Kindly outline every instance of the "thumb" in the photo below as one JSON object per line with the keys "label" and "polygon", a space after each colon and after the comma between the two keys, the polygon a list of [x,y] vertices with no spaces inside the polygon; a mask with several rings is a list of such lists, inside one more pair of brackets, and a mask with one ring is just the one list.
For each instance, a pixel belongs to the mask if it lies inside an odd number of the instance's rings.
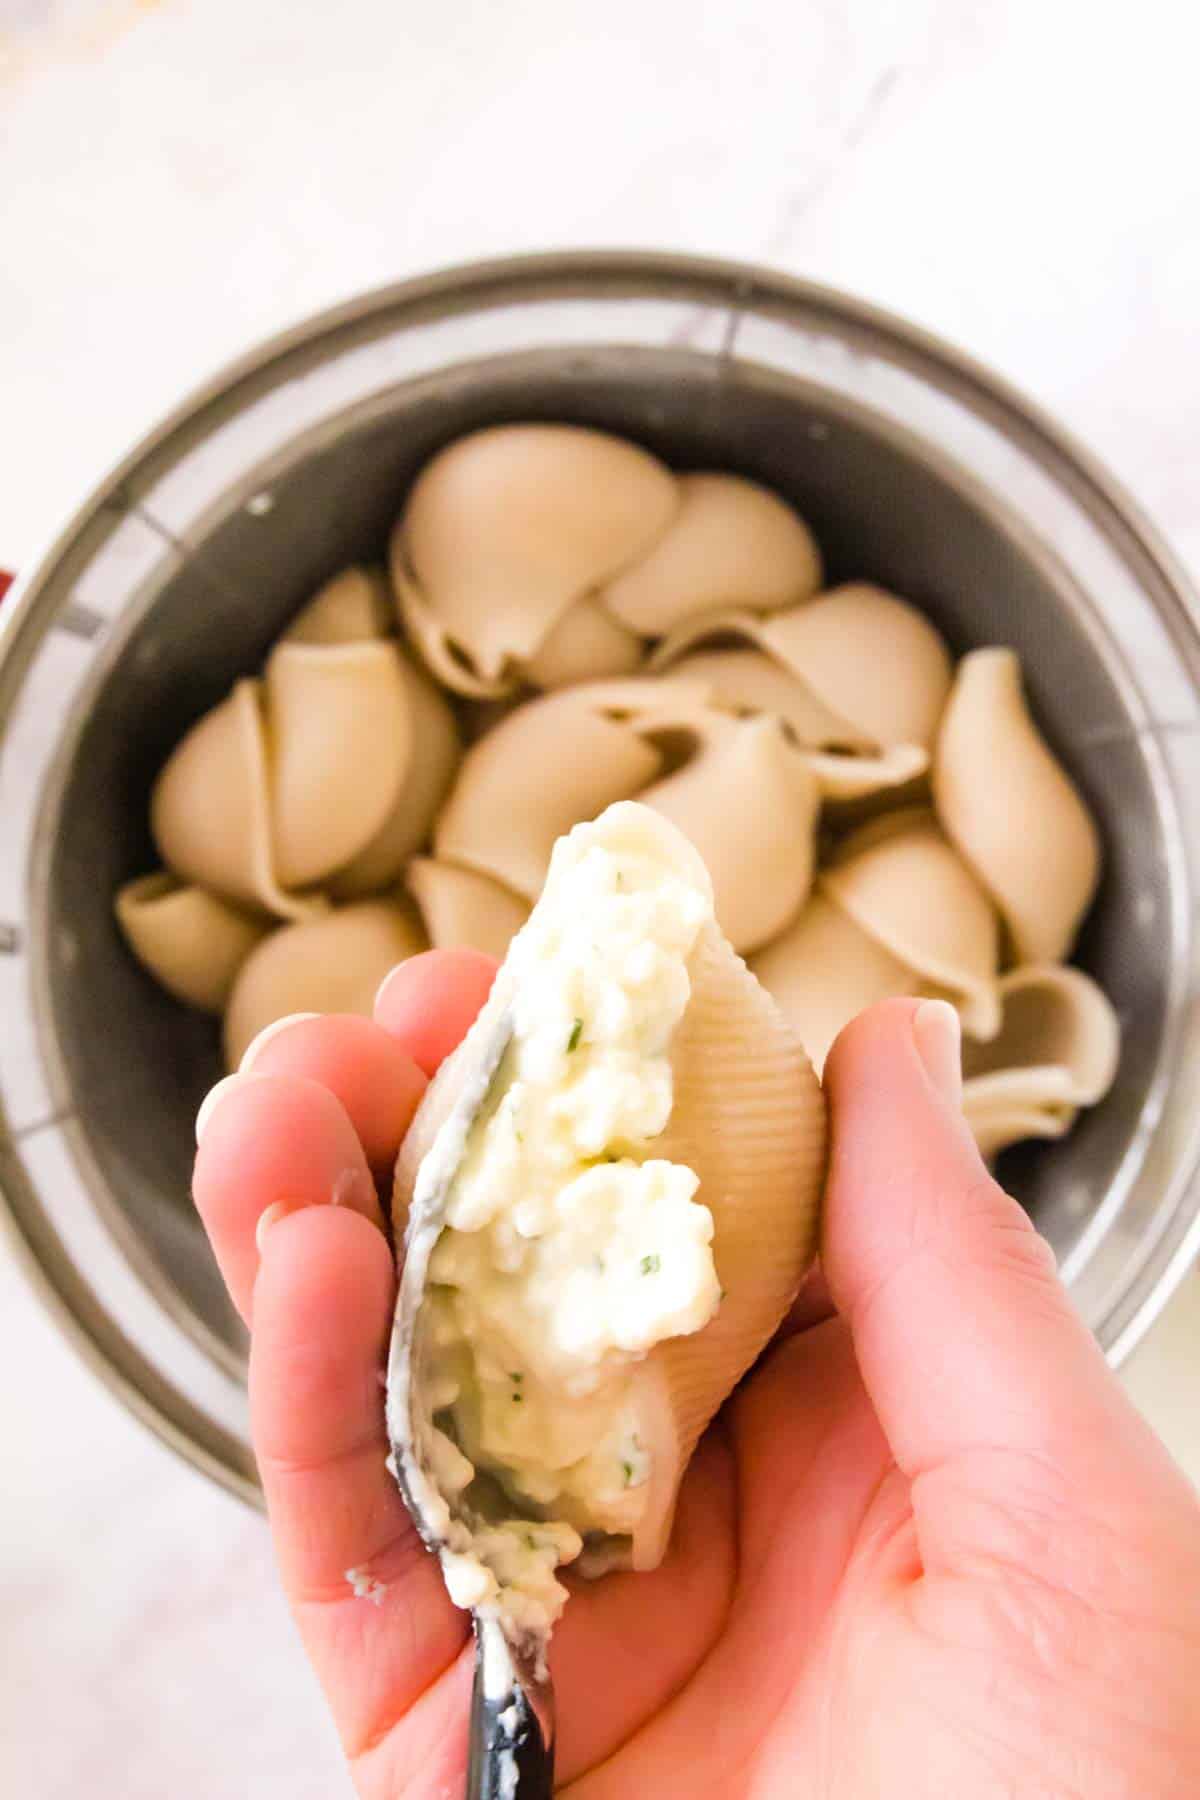
{"label": "thumb", "polygon": [[925,1483],[925,1495],[985,1487],[1036,1467],[1067,1494],[1111,1489],[1124,1473],[1157,1465],[1178,1479],[1168,1456],[1128,1401],[1057,1277],[1052,1255],[1022,1210],[987,1173],[960,1109],[958,1016],[945,1002],[903,1000],[876,1006],[843,1031],[827,1063],[825,1083],[831,1107],[832,1147],[822,1258],[835,1303],[850,1325],[860,1370],[898,1465],[915,1485],[923,1476],[950,1471],[950,1481]]}

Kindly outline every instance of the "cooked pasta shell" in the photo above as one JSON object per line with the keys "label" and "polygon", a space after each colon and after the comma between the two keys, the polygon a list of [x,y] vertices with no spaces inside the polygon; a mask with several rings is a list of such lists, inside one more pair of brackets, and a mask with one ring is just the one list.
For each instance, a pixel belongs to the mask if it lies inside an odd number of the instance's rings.
{"label": "cooked pasta shell", "polygon": [[450,691],[470,698],[484,700],[501,699],[515,692],[520,683],[519,672],[511,665],[499,676],[483,677],[471,664],[466,654],[450,636],[404,560],[401,522],[396,527],[391,540],[390,573],[404,630],[410,642],[431,674]]}
{"label": "cooked pasta shell", "polygon": [[777,719],[723,720],[712,718],[706,740],[683,767],[640,792],[641,801],[675,824],[700,853],[712,880],[717,921],[736,951],[744,955],[766,943],[794,917],[811,888],[820,797],[817,783],[799,750],[786,739]]}
{"label": "cooked pasta shell", "polygon": [[832,804],[862,801],[874,796],[891,797],[898,790],[910,788],[926,774],[929,766],[929,755],[921,746],[913,744],[896,744],[873,754],[865,755],[818,751],[807,752],[805,758],[823,797]]}
{"label": "cooked pasta shell", "polygon": [[485,682],[502,677],[510,664],[533,656],[570,605],[649,552],[680,506],[677,481],[663,463],[642,448],[609,434],[569,425],[521,424],[488,428],[455,441],[427,464],[415,482],[403,515],[400,549],[438,628]]}
{"label": "cooked pasta shell", "polygon": [[830,711],[800,677],[759,649],[725,648],[687,653],[670,664],[670,673],[678,678],[703,680],[711,689],[714,704],[743,715],[766,714],[780,718],[805,750],[805,757],[824,798],[834,803],[855,801],[906,786],[926,774],[928,753],[916,744],[898,744],[882,750]]}
{"label": "cooked pasta shell", "polygon": [[814,893],[791,926],[750,960],[750,969],[782,1010],[820,1075],[831,1044],[845,1024],[867,1007],[885,998],[922,992],[921,978],[821,892]]}
{"label": "cooked pasta shell", "polygon": [[824,742],[876,748],[908,744],[930,749],[951,682],[951,660],[939,633],[914,606],[870,584],[856,583],[835,588],[808,601],[761,619],[749,612],[727,611],[693,619],[677,629],[657,650],[652,666],[669,666],[697,645],[717,639],[756,647],[805,685],[834,724]]}
{"label": "cooked pasta shell", "polygon": [[808,527],[791,506],[765,486],[730,474],[694,473],[678,477],[679,507],[667,528],[650,549],[601,589],[600,597],[607,610],[631,630],[649,636],[662,636],[690,617],[722,608],[743,607],[755,612],[770,612],[806,599],[819,588],[822,571],[819,550]]}
{"label": "cooked pasta shell", "polygon": [[765,636],[770,651],[807,681],[833,711],[882,747],[909,744],[931,749],[952,679],[952,664],[943,639],[923,613],[909,603],[869,583],[851,583],[829,590],[802,608],[794,608],[765,622]]}
{"label": "cooked pasta shell", "polygon": [[1067,1072],[1069,1099],[1078,1106],[1094,1106],[1109,1090],[1116,1075],[1120,1046],[1120,1027],[1111,1003],[1095,981],[1079,968],[1052,964],[1022,966],[1003,976],[997,985],[1002,1018],[998,1033],[987,1042],[964,1042],[964,1075],[969,1082],[981,1082],[1005,1071],[1026,1071],[1053,1068]]}
{"label": "cooked pasta shell", "polygon": [[575,601],[552,628],[535,653],[522,664],[522,677],[538,689],[552,689],[573,683],[631,675],[646,657],[643,640],[611,617],[593,595]]}
{"label": "cooked pasta shell", "polygon": [[898,820],[886,814],[849,836],[819,878],[822,891],[869,935],[923,980],[953,995],[962,1013],[964,1028],[980,1037],[993,1036],[1000,1022],[997,993],[998,920],[990,899],[940,831],[930,814],[909,811]]}
{"label": "cooked pasta shell", "polygon": [[569,688],[525,704],[503,719],[469,748],[433,835],[436,859],[476,869],[531,901],[539,894],[555,841],[580,820],[592,818],[611,802],[634,795],[662,771],[665,756],[645,736],[654,728],[689,721],[707,695],[698,685],[634,679]]}
{"label": "cooked pasta shell", "polygon": [[[636,1368],[631,1383],[631,1408],[638,1441],[650,1454],[645,1506],[629,1546],[616,1545],[614,1557],[642,1570],[658,1565],[667,1547],[680,1482],[699,1435],[776,1330],[815,1254],[826,1142],[825,1108],[811,1065],[781,1014],[713,924],[704,927],[688,965],[692,994],[670,1050],[675,1096],[668,1126],[650,1153],[688,1164],[701,1178],[697,1197],[714,1215],[713,1253],[724,1296],[718,1313],[699,1333],[659,1343]],[[503,969],[473,1033],[431,1085],[397,1161],[393,1217],[398,1242],[404,1230],[417,1170],[457,1097],[476,1042],[486,1037],[508,997]],[[666,833],[672,828],[639,808],[623,806],[619,828],[628,830],[630,813],[643,813],[638,829]],[[674,857],[691,858],[694,852],[672,831]]]}
{"label": "cooked pasta shell", "polygon": [[467,946],[502,959],[512,938],[530,913],[529,903],[483,873],[420,857],[410,860],[406,874],[407,885],[417,901],[431,945],[436,948]]}
{"label": "cooked pasta shell", "polygon": [[270,928],[261,916],[252,917],[200,888],[181,886],[168,871],[158,871],[125,884],[116,895],[115,912],[124,937],[136,957],[174,997],[191,1006],[214,1013],[222,1011],[240,966]]}
{"label": "cooked pasta shell", "polygon": [[265,684],[271,776],[271,806],[275,867],[284,886],[303,886],[322,881],[368,846],[393,812],[413,755],[412,723],[399,649],[384,640],[320,646],[283,640],[266,663]]}
{"label": "cooked pasta shell", "polygon": [[395,964],[428,947],[412,905],[406,900],[382,899],[345,906],[318,919],[278,928],[255,948],[237,975],[225,1014],[224,1043],[227,1067],[237,1069],[247,1048],[260,1031],[276,1020],[296,1012],[347,1012],[371,1016],[375,994],[384,977]]}
{"label": "cooked pasta shell", "polygon": [[1075,1121],[1078,1109],[1066,1096],[1067,1081],[1063,1070],[1044,1071],[1036,1093],[1031,1094],[1022,1072],[1010,1071],[963,1085],[963,1111],[983,1158],[990,1159],[1015,1143],[1030,1139],[1057,1139],[1065,1136]]}
{"label": "cooked pasta shell", "polygon": [[237,903],[287,918],[309,918],[326,907],[322,897],[285,892],[279,881],[273,859],[265,729],[258,680],[239,680],[228,698],[199,719],[176,746],[153,786],[150,807],[151,832],[164,863],[185,884],[209,889]]}
{"label": "cooked pasta shell", "polygon": [[392,812],[374,838],[331,880],[332,893],[339,899],[353,899],[385,889],[396,880],[408,858],[429,839],[434,819],[451,786],[463,754],[455,717],[441,692],[424,671],[400,651],[399,666],[409,718],[409,733],[412,751]]}
{"label": "cooked pasta shell", "polygon": [[387,579],[382,570],[354,566],[344,570],[327,582],[293,620],[284,635],[287,641],[315,645],[333,645],[385,637],[395,629],[395,609]]}
{"label": "cooked pasta shell", "polygon": [[775,1333],[816,1253],[826,1136],[824,1103],[811,1064],[772,1001],[717,931],[708,931],[692,959],[692,998],[671,1052],[676,1096],[672,1117],[654,1153],[688,1164],[701,1176],[698,1196],[714,1213],[714,1260],[725,1297],[715,1318],[697,1335],[667,1340],[648,1356],[639,1373],[637,1398],[643,1421],[638,1437],[651,1448],[652,1466],[647,1507],[633,1537],[632,1566],[654,1568],[667,1550],[680,1481],[699,1437],[725,1398]]}
{"label": "cooked pasta shell", "polygon": [[986,1136],[990,1153],[1025,1136],[1058,1136],[1069,1127],[1078,1108],[1096,1104],[1109,1091],[1116,1074],[1120,1044],[1119,1024],[1111,1004],[1096,983],[1080,969],[1050,964],[1021,966],[1002,977],[998,987],[1002,1018],[997,1035],[985,1043],[964,1040],[964,1108],[982,1143]]}
{"label": "cooked pasta shell", "polygon": [[1010,649],[989,648],[968,653],[960,663],[939,736],[933,771],[933,795],[945,830],[994,897],[1007,924],[1018,962],[1058,961],[1069,953],[1080,923],[1094,895],[1101,863],[1096,825],[1076,788],[1043,740],[1025,704],[1018,657]]}
{"label": "cooked pasta shell", "polygon": [[652,659],[654,669],[668,668],[673,677],[702,681],[711,689],[714,702],[739,714],[772,714],[784,721],[802,746],[811,749],[869,755],[878,750],[875,744],[833,713],[801,678],[760,648],[728,647],[686,652],[676,659],[663,645]]}

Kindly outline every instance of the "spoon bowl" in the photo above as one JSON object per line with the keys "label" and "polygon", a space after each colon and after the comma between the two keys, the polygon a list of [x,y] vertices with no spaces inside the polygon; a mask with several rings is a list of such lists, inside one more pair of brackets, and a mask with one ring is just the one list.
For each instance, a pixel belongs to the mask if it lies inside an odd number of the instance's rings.
{"label": "spoon bowl", "polygon": [[[493,1018],[485,1014],[466,1042],[454,1068],[461,1087],[417,1173],[405,1234],[403,1259],[388,1357],[386,1417],[393,1471],[416,1528],[431,1552],[446,1549],[449,1527],[456,1522],[471,1531],[483,1521],[464,1496],[448,1496],[438,1483],[430,1439],[436,1428],[425,1379],[421,1319],[431,1254],[444,1224],[447,1206],[475,1119],[486,1102],[513,1035],[512,1012],[507,1007]],[[554,1736],[553,1693],[542,1646],[504,1630],[496,1616],[474,1612],[476,1663],[469,1732],[467,1800],[540,1800],[553,1792]]]}

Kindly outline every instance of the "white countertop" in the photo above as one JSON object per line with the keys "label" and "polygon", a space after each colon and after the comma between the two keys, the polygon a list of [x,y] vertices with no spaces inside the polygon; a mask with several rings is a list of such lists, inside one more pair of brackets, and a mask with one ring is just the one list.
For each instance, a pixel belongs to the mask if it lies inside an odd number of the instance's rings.
{"label": "white countertop", "polygon": [[[591,245],[670,247],[758,259],[860,292],[944,333],[1024,387],[1092,446],[1128,484],[1196,571],[1200,566],[1200,176],[1194,136],[1194,30],[1177,0],[1145,0],[1131,12],[1082,0],[742,0],[610,0],[600,9],[575,0],[337,0],[0,0],[0,564],[21,565],[104,468],[194,382],[268,332],[354,291],[455,260],[521,249]],[[172,1459],[82,1369],[0,1251],[0,1605],[8,1651],[0,1698],[0,1791],[52,1800],[102,1793],[126,1800],[323,1800],[349,1792],[321,1701],[289,1631],[262,1522]],[[1200,1340],[1200,1281],[1194,1278],[1129,1369],[1132,1390],[1194,1476],[1200,1478],[1200,1425],[1191,1386]]]}

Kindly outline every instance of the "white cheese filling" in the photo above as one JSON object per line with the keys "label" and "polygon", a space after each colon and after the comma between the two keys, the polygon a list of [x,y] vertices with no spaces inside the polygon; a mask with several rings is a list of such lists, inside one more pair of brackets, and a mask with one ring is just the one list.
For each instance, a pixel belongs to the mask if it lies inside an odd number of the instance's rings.
{"label": "white cheese filling", "polygon": [[635,1365],[663,1340],[698,1330],[714,1316],[721,1298],[710,1244],[714,1225],[691,1168],[648,1154],[672,1113],[671,1043],[689,1000],[688,959],[713,906],[699,862],[682,868],[640,808],[618,806],[559,842],[542,899],[512,947],[501,979],[510,995],[515,1032],[484,1112],[473,1126],[427,1273],[427,1373],[438,1486],[452,1500],[480,1474],[490,1476],[502,1495],[499,1522],[443,1553],[447,1584],[457,1603],[495,1611],[517,1630],[544,1634],[566,1600],[553,1570],[579,1555],[584,1541],[631,1535],[643,1510],[651,1451],[639,1438],[629,1390]]}

